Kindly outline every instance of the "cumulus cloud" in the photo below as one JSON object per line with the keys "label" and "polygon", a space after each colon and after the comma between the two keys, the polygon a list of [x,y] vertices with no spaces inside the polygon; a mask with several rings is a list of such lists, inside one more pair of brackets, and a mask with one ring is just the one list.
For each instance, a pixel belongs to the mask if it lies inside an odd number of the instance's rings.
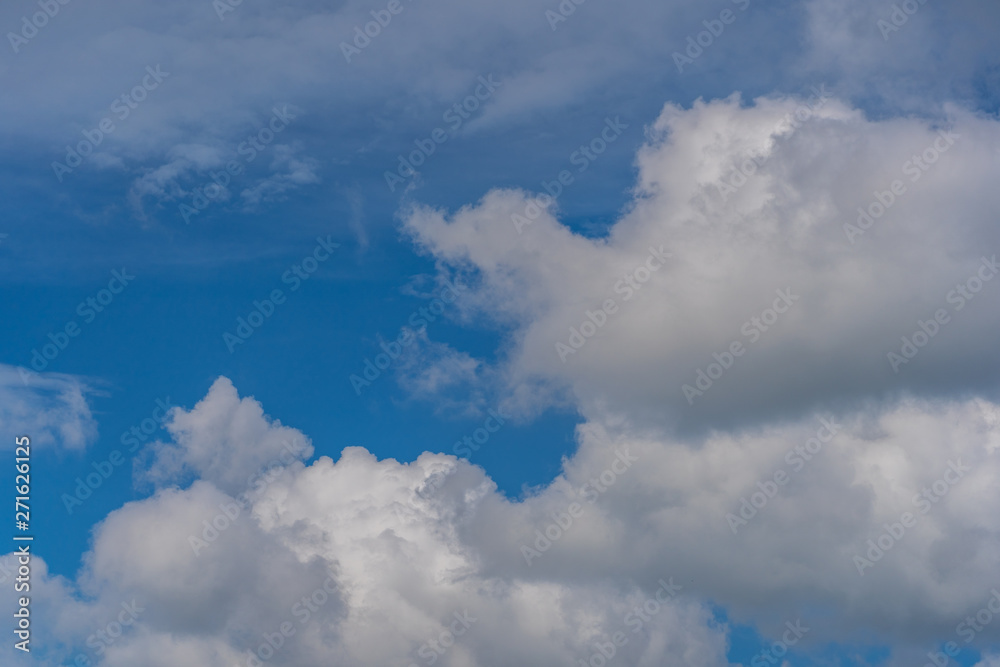
{"label": "cumulus cloud", "polygon": [[[124,603],[142,607],[137,619],[114,643],[103,642],[99,664],[124,665],[148,655],[153,664],[254,664],[253,654],[275,665],[303,665],[332,660],[344,665],[423,664],[432,653],[445,665],[575,664],[606,648],[618,631],[627,640],[614,651],[623,664],[727,665],[728,629],[711,610],[721,604],[734,620],[756,625],[765,636],[780,637],[786,621],[799,621],[809,628],[801,647],[875,636],[898,645],[902,654],[926,649],[928,637],[951,640],[956,623],[986,602],[1000,551],[1000,505],[991,490],[1000,482],[1000,406],[981,399],[953,402],[907,401],[848,414],[830,414],[685,440],[637,432],[626,424],[583,423],[577,432],[578,450],[551,484],[519,502],[505,498],[480,468],[445,454],[424,453],[411,464],[379,459],[361,447],[348,447],[337,462],[322,456],[308,466],[294,461],[274,469],[253,493],[236,496],[217,487],[228,480],[203,452],[222,449],[260,461],[273,451],[288,428],[266,420],[252,399],[239,399],[228,380],[220,379],[192,411],[174,410],[169,430],[205,478],[185,488],[170,487],[114,511],[94,529],[93,547],[76,582],[40,577],[40,613],[58,638],[34,664],[54,664],[88,648],[85,639],[116,619]],[[978,641],[992,643],[1000,639],[1000,628],[986,627]],[[857,555],[874,559],[859,572]],[[884,548],[875,556],[868,540]]]}
{"label": "cumulus cloud", "polygon": [[211,387],[207,396],[190,411],[174,408],[166,427],[174,441],[170,443],[156,442],[147,453],[152,459],[148,468],[142,471],[142,478],[159,485],[176,481],[192,474],[234,495],[244,490],[249,484],[248,480],[263,466],[290,457],[308,459],[313,451],[311,441],[298,430],[281,425],[280,421],[271,422],[264,414],[261,405],[251,397],[241,398],[228,378],[219,378]]}
{"label": "cumulus cloud", "polygon": [[[789,122],[806,101],[778,96],[746,104],[734,97],[684,108],[667,105],[639,153],[635,196],[605,238],[585,238],[559,223],[557,206],[524,192],[498,190],[452,215],[421,206],[406,212],[405,229],[445,272],[472,276],[456,305],[460,322],[492,323],[503,335],[500,360],[491,368],[452,346],[429,346],[431,370],[402,376],[423,396],[479,383],[528,416],[560,400],[577,406],[585,420],[557,479],[520,500],[504,497],[482,469],[445,454],[425,453],[412,462],[383,459],[358,446],[305,465],[313,450],[305,435],[264,415],[263,407],[220,377],[192,410],[174,409],[167,427],[173,442],[154,444],[148,474],[157,492],[112,512],[96,529],[81,575],[46,595],[107,611],[134,597],[148,610],[102,657],[106,665],[130,664],[142,656],[199,664],[314,664],[425,664],[431,654],[443,665],[580,664],[623,632],[615,654],[622,664],[725,666],[729,630],[713,609],[779,638],[787,621],[809,626],[801,648],[875,639],[891,644],[898,663],[954,638],[956,624],[988,600],[999,553],[1000,407],[991,395],[1000,282],[986,281],[982,256],[1000,243],[994,219],[1000,132],[997,121],[956,109],[941,123],[907,119],[873,121],[843,102],[815,99],[796,125]],[[918,329],[928,339],[895,370],[886,357]],[[948,293],[978,274],[983,278],[958,309]],[[984,646],[1000,642],[1000,624],[978,635]],[[305,443],[298,457],[279,459],[289,440]],[[927,323],[940,308],[950,316],[931,336]],[[80,649],[75,628],[56,660]],[[682,590],[660,599],[665,583]],[[860,225],[859,208],[874,217]]]}
{"label": "cumulus cloud", "polygon": [[[612,573],[586,581],[564,576],[542,576],[519,565],[496,567],[498,549],[520,556],[514,543],[481,540],[490,521],[502,536],[531,528],[524,509],[504,499],[481,470],[450,456],[426,453],[410,464],[378,459],[362,448],[346,448],[338,462],[323,456],[308,467],[296,462],[272,474],[245,508],[210,481],[198,480],[185,489],[171,487],[116,510],[95,528],[93,544],[77,582],[62,582],[55,592],[43,587],[35,594],[49,603],[39,615],[47,619],[65,606],[77,621],[73,628],[63,628],[60,643],[46,643],[39,660],[62,660],[82,651],[103,665],[148,664],[255,664],[254,655],[272,665],[302,665],[333,661],[343,665],[422,664],[433,654],[443,665],[569,664],[603,650],[613,650],[633,664],[725,665],[726,628],[715,623],[710,608],[664,571],[645,590],[635,581],[621,581]],[[272,442],[286,428],[266,423],[252,402],[235,403],[229,382],[221,379],[191,412],[173,411],[171,429],[183,450],[211,441],[254,457],[261,440]],[[141,610],[123,634],[88,649],[85,638],[113,622],[123,600]],[[654,610],[637,628],[629,615],[637,604]],[[617,632],[629,633],[624,645],[607,644]],[[212,478],[216,467],[199,465]]]}
{"label": "cumulus cloud", "polygon": [[95,390],[79,377],[56,373],[35,373],[26,369],[0,364],[0,430],[4,435],[5,447],[13,447],[14,437],[29,435],[34,444],[46,446],[57,445],[67,449],[81,450],[97,438],[97,424],[93,417],[86,399]]}
{"label": "cumulus cloud", "polygon": [[[835,99],[761,98],[747,107],[737,96],[684,108],[669,104],[648,131],[648,143],[639,151],[635,196],[605,238],[584,238],[560,223],[552,203],[521,191],[497,190],[453,214],[415,205],[404,222],[418,244],[444,265],[473,271],[476,287],[456,306],[468,316],[494,322],[506,335],[498,370],[521,409],[531,412],[569,395],[589,417],[623,416],[634,424],[687,429],[738,424],[794,415],[824,404],[855,401],[901,390],[944,396],[991,383],[987,368],[1000,360],[990,332],[999,323],[1000,282],[980,282],[976,272],[989,279],[1000,239],[994,216],[1000,201],[990,183],[997,178],[1000,125],[995,120],[955,109],[939,124],[910,119],[874,121]],[[888,356],[941,308],[949,320],[917,357],[890,364]],[[979,291],[971,300],[952,291],[970,280]],[[742,351],[734,360],[725,357],[735,342]],[[720,378],[712,364],[728,366]]]}

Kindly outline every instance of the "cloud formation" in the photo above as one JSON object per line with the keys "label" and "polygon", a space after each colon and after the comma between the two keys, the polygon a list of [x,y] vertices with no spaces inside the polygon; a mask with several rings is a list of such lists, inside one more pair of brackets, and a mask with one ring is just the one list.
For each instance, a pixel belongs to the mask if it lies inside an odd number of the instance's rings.
{"label": "cloud formation", "polygon": [[235,388],[227,378],[219,378],[211,387],[207,396],[190,411],[174,408],[166,427],[174,441],[168,444],[157,442],[150,449],[151,463],[141,476],[159,485],[180,480],[186,475],[194,475],[199,479],[210,482],[220,489],[235,495],[250,485],[249,480],[262,466],[280,460],[286,464],[298,459],[308,459],[314,451],[310,440],[298,430],[280,425],[280,421],[271,422],[263,413],[260,404],[251,398],[240,399]]}
{"label": "cloud formation", "polygon": [[[647,105],[667,95],[686,102],[703,94],[722,95],[734,90],[798,90],[823,81],[846,100],[865,101],[886,112],[937,114],[948,100],[958,99],[971,108],[995,110],[999,102],[994,91],[1000,64],[988,53],[997,19],[995,8],[976,0],[949,3],[947,8],[924,3],[899,31],[884,39],[877,22],[889,18],[893,5],[822,0],[764,5],[748,1],[739,19],[689,69],[675,77],[674,56],[719,13],[691,0],[580,5],[554,29],[548,17],[559,5],[516,0],[497,7],[441,0],[428,10],[416,5],[398,16],[352,62],[346,62],[341,49],[372,16],[369,2],[301,3],[293,7],[237,7],[220,18],[210,4],[193,0],[162,7],[106,2],[79,9],[68,4],[26,44],[8,54],[2,68],[10,95],[0,108],[8,122],[3,131],[10,143],[44,156],[31,178],[47,173],[57,185],[51,166],[107,119],[113,124],[79,170],[130,183],[131,208],[140,218],[188,203],[213,170],[237,156],[240,144],[266,124],[274,104],[295,104],[304,117],[279,142],[287,153],[258,163],[237,189],[245,206],[318,181],[325,165],[368,166],[364,155],[373,151],[390,160],[445,109],[464,98],[480,76],[495,74],[504,85],[465,128],[472,132],[516,126],[531,118],[556,115],[567,106],[598,100],[614,109],[632,107],[637,89],[648,89]],[[0,8],[0,25],[21,27],[24,9],[11,5]],[[147,68],[165,72],[152,90],[133,96],[148,81]],[[947,72],[928,85],[927,71]],[[75,169],[66,182],[71,184],[82,175]],[[357,142],[374,131],[378,138]]]}
{"label": "cloud formation", "polygon": [[[522,499],[505,498],[482,469],[449,455],[427,452],[412,462],[381,459],[359,446],[317,460],[306,435],[266,416],[262,406],[221,377],[193,409],[173,409],[167,427],[172,442],[153,445],[145,474],[155,493],[114,511],[94,529],[93,545],[75,582],[39,574],[40,615],[59,639],[32,664],[57,664],[85,651],[105,665],[153,664],[412,665],[576,664],[613,653],[623,664],[725,666],[730,627],[718,619],[716,609],[776,640],[792,625],[809,627],[797,647],[812,651],[833,642],[883,642],[894,649],[890,664],[908,664],[957,634],[956,625],[989,601],[999,549],[1000,405],[991,394],[1000,283],[993,282],[1000,127],[995,119],[955,108],[943,120],[871,119],[842,101],[768,96],[747,104],[735,96],[686,108],[667,104],[638,154],[635,195],[605,237],[584,237],[559,222],[556,206],[524,191],[496,190],[452,214],[419,205],[405,211],[404,226],[421,250],[470,287],[455,304],[459,322],[491,325],[503,333],[499,362],[489,365],[456,348],[422,340],[423,355],[437,361],[425,372],[404,372],[403,385],[423,397],[464,384],[507,397],[504,406],[526,419],[559,402],[576,406],[585,419],[558,478]],[[123,604],[144,609],[114,642],[89,647],[90,637],[117,619]],[[1000,624],[985,626],[975,640],[992,647],[1000,638]],[[285,457],[289,441],[304,445]]]}
{"label": "cloud formation", "polygon": [[82,450],[97,437],[97,426],[87,402],[87,396],[95,391],[83,379],[74,376],[56,373],[35,373],[26,369],[0,364],[0,428],[11,448],[15,437],[29,434],[35,444],[43,446],[57,445],[65,449]]}
{"label": "cloud formation", "polygon": [[[639,665],[666,652],[689,657],[675,664],[724,665],[725,633],[702,602],[679,594],[684,590],[665,571],[648,594],[635,585],[604,578],[584,582],[487,567],[482,556],[493,548],[479,543],[486,522],[497,520],[501,534],[528,527],[519,508],[502,498],[481,470],[449,456],[428,453],[409,464],[377,459],[362,448],[347,448],[337,463],[323,456],[307,467],[296,463],[277,471],[244,512],[210,481],[198,480],[185,489],[170,487],[116,510],[95,528],[93,546],[76,583],[48,579],[42,566],[35,571],[43,582],[36,593],[47,621],[52,609],[73,609],[74,625],[61,628],[60,643],[44,643],[48,653],[37,664],[55,664],[81,651],[107,665],[130,665],[142,655],[165,665],[180,659],[198,665],[253,664],[303,665],[333,660],[342,665],[423,664],[433,654],[445,665],[502,663],[566,664],[602,649],[628,655]],[[221,378],[192,412],[174,411],[169,429],[183,441],[177,447],[194,449],[207,442],[253,457],[261,442],[277,442],[286,428],[268,423],[250,398],[232,410],[229,382]],[[116,613],[122,600],[141,609],[135,622],[111,643],[91,637]],[[632,607],[653,598],[661,587],[655,613],[635,632],[625,624]],[[616,648],[610,637],[627,630],[630,641]],[[192,549],[190,535],[206,538],[207,547]],[[90,628],[82,619],[95,619],[101,627]],[[215,466],[201,466],[212,477]]]}
{"label": "cloud formation", "polygon": [[[956,623],[988,601],[1000,545],[1000,507],[988,491],[1000,483],[1000,406],[980,399],[949,403],[912,400],[847,415],[830,415],[688,440],[639,435],[625,426],[587,423],[577,429],[578,450],[548,487],[519,502],[504,498],[480,468],[445,454],[424,453],[410,464],[378,459],[365,449],[349,446],[339,458],[278,466],[251,494],[236,498],[217,487],[230,481],[217,460],[194,452],[225,451],[262,461],[287,434],[287,428],[268,421],[252,398],[239,399],[228,381],[220,378],[193,411],[174,410],[170,431],[204,477],[185,488],[168,487],[113,512],[95,528],[92,548],[75,583],[38,572],[39,615],[58,638],[34,664],[55,664],[81,651],[110,665],[132,664],[139,656],[209,665],[253,664],[304,665],[330,659],[346,665],[427,664],[431,654],[444,665],[571,664],[611,649],[626,664],[726,665],[727,627],[715,618],[712,605],[723,605],[733,619],[758,626],[765,636],[780,637],[787,620],[808,628],[799,648],[872,636],[897,645],[900,655],[928,650],[927,637],[953,640]],[[113,643],[91,637],[120,614],[121,604],[141,607],[138,618]],[[997,642],[1000,627],[987,626],[977,641]],[[857,556],[874,560],[859,571]]]}
{"label": "cloud formation", "polygon": [[[416,205],[404,222],[418,245],[441,263],[470,272],[477,286],[457,306],[466,315],[508,331],[498,372],[523,411],[536,411],[568,394],[586,416],[602,419],[618,416],[637,426],[691,430],[791,417],[823,405],[854,405],[903,391],[944,397],[991,384],[988,368],[1000,361],[990,333],[998,324],[996,267],[998,193],[988,185],[997,178],[1000,122],[955,108],[942,122],[897,119],[874,121],[836,99],[761,98],[746,106],[736,95],[684,109],[670,103],[648,131],[649,140],[637,156],[638,174],[633,199],[604,238],[587,238],[562,225],[545,195],[494,189],[479,202],[451,214]],[[904,344],[930,319],[933,332],[914,359]],[[943,309],[945,321],[934,325],[934,314]]]}

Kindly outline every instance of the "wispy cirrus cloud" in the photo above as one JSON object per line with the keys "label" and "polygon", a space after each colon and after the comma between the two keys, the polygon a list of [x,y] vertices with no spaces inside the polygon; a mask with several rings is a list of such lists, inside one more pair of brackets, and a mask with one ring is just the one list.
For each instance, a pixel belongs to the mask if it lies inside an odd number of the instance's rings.
{"label": "wispy cirrus cloud", "polygon": [[38,373],[22,368],[0,364],[0,427],[10,448],[12,448],[15,436],[29,435],[34,443],[43,446],[57,446],[71,450],[82,450],[97,437],[97,425],[87,401],[89,395],[95,393],[95,388],[86,379],[59,373]]}

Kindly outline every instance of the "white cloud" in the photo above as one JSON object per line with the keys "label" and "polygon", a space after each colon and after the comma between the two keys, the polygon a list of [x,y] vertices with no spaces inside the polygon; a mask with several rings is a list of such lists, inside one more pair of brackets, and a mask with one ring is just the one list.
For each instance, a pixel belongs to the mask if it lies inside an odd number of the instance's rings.
{"label": "white cloud", "polygon": [[[169,488],[111,513],[96,529],[79,581],[39,590],[41,626],[63,608],[71,626],[50,624],[69,655],[121,605],[134,599],[143,609],[139,621],[108,649],[105,665],[125,665],[145,655],[203,665],[242,663],[270,637],[282,644],[266,664],[425,664],[419,653],[462,615],[475,619],[440,659],[442,665],[577,664],[622,630],[629,641],[615,650],[623,664],[726,665],[726,627],[715,622],[709,603],[777,638],[786,620],[802,619],[809,629],[803,648],[874,634],[906,654],[933,637],[950,639],[957,621],[986,602],[1000,548],[1000,505],[990,492],[1000,481],[1000,406],[976,398],[951,404],[908,400],[893,407],[833,417],[837,432],[809,462],[785,456],[818,432],[814,418],[685,441],[592,422],[578,428],[579,450],[549,487],[518,503],[504,498],[481,469],[448,455],[426,453],[410,464],[378,459],[363,448],[348,447],[337,462],[326,457],[281,468],[235,517],[233,498],[201,479],[186,489]],[[276,442],[287,427],[267,423],[252,399],[239,399],[222,378],[191,412],[175,411],[172,431],[190,450],[206,443],[258,460],[264,443]],[[918,519],[861,577],[852,558],[907,510]],[[780,469],[790,477],[734,536],[726,517]],[[657,594],[661,578],[684,588],[639,627],[633,609]],[[944,477],[952,462],[963,471],[925,514],[912,497]],[[1000,640],[1000,628],[988,627],[978,639],[987,644]],[[296,631],[280,642],[273,638],[284,622]],[[525,545],[540,551],[526,563]],[[198,464],[211,477],[218,468]],[[192,549],[192,535],[206,540]]]}
{"label": "white cloud", "polygon": [[[114,512],[98,527],[76,590],[49,596],[85,594],[108,610],[134,594],[148,609],[138,627],[109,649],[107,664],[128,664],[143,655],[207,665],[242,661],[284,622],[295,629],[268,664],[423,664],[421,653],[462,613],[477,619],[439,659],[442,665],[577,664],[624,626],[629,642],[616,651],[622,664],[726,665],[727,627],[713,620],[713,604],[771,637],[799,617],[810,627],[803,648],[877,638],[905,657],[953,637],[956,623],[988,599],[999,551],[1000,407],[981,388],[995,386],[998,281],[957,311],[944,296],[1000,244],[995,223],[1000,128],[996,121],[954,110],[948,122],[960,138],[852,245],[842,227],[895,179],[907,179],[904,163],[938,139],[937,129],[917,120],[870,121],[844,104],[830,100],[796,131],[780,126],[799,101],[765,98],[746,108],[733,98],[688,108],[666,107],[639,155],[637,195],[605,239],[583,238],[558,223],[550,207],[519,235],[510,220],[529,203],[524,192],[496,191],[450,217],[422,207],[408,212],[406,227],[443,268],[477,275],[456,305],[464,319],[494,320],[505,332],[505,355],[493,370],[452,347],[435,348],[441,359],[428,374],[407,376],[425,394],[487,377],[527,414],[557,400],[572,400],[586,420],[558,479],[521,501],[504,498],[481,469],[444,454],[425,453],[412,463],[378,459],[362,447],[345,448],[340,459],[286,464],[258,488],[235,520],[224,513],[260,467],[278,457],[283,441],[306,436],[265,416],[261,406],[221,377],[192,411],[174,410],[168,430],[175,442],[157,444],[150,477],[160,485],[194,475],[188,488],[166,488]],[[940,307],[949,308],[953,320],[897,375],[885,355]],[[690,407],[680,390],[736,339],[748,350]],[[619,299],[596,335],[563,362],[554,348],[609,298]],[[634,634],[627,626],[629,614],[671,576],[685,590]],[[789,287],[799,300],[754,343],[740,329]],[[723,202],[718,188],[751,155],[761,166]],[[616,283],[643,265],[651,275],[627,302]],[[325,600],[300,624],[295,601],[315,594]],[[979,635],[984,646],[1000,641],[1000,624]],[[734,525],[744,498],[760,507]],[[208,542],[195,555],[192,534]],[[879,556],[867,541],[887,543]],[[872,560],[859,572],[858,555]]]}
{"label": "white cloud", "polygon": [[159,485],[177,480],[191,473],[234,495],[241,493],[251,484],[248,480],[263,466],[292,457],[308,459],[314,452],[310,440],[298,430],[283,426],[278,420],[272,424],[264,414],[260,404],[251,397],[240,399],[235,388],[227,378],[219,378],[212,386],[207,396],[189,412],[175,407],[166,428],[174,440],[172,444],[156,443],[151,447],[152,463],[142,476]]}
{"label": "white cloud", "polygon": [[[960,0],[943,5],[917,0],[894,2],[867,2],[863,0],[812,0],[802,4],[807,44],[801,69],[825,72],[841,94],[874,100],[879,104],[913,113],[935,113],[941,110],[942,100],[965,99],[971,104],[996,109],[996,90],[989,85],[996,72],[996,59],[991,54],[995,27],[1000,16],[997,5],[976,0]],[[928,77],[929,67],[951,73],[945,77]]]}
{"label": "white cloud", "polygon": [[484,364],[467,353],[456,350],[446,344],[430,340],[425,329],[415,333],[412,345],[402,356],[395,370],[398,384],[413,400],[432,402],[438,411],[475,417],[481,414],[489,400],[483,389],[489,383],[482,376],[490,371]]}
{"label": "white cloud", "polygon": [[262,202],[278,200],[289,190],[305,185],[319,183],[320,179],[317,173],[321,164],[311,157],[301,157],[296,154],[302,149],[286,145],[277,145],[273,148],[274,156],[269,167],[273,173],[262,179],[251,187],[240,192],[245,204],[244,209],[251,210]]}
{"label": "white cloud", "polygon": [[[182,193],[206,184],[192,167],[216,169],[265,120],[273,104],[294,103],[313,114],[308,122],[289,131],[310,150],[290,164],[233,187],[248,208],[318,180],[316,163],[350,165],[355,173],[369,173],[362,146],[375,146],[389,166],[395,162],[396,147],[406,145],[440,119],[441,111],[464,99],[479,76],[493,74],[505,83],[463,131],[499,131],[541,117],[547,134],[584,128],[593,120],[563,109],[610,105],[599,113],[644,111],[663,94],[682,101],[732,90],[796,90],[822,80],[842,94],[880,109],[939,112],[944,99],[960,99],[970,107],[994,109],[997,64],[986,56],[992,39],[990,8],[976,0],[950,3],[947,10],[925,5],[891,44],[883,41],[874,22],[889,9],[862,2],[789,2],[770,8],[756,2],[683,74],[676,73],[671,57],[718,12],[690,0],[581,5],[554,32],[545,16],[561,3],[509,2],[497,7],[442,0],[435,11],[404,11],[349,65],[339,48],[371,17],[372,7],[362,2],[250,8],[242,6],[221,20],[203,2],[191,0],[163,8],[106,1],[95,4],[90,14],[63,11],[2,68],[13,103],[0,102],[8,138],[17,149],[37,153],[50,165],[106,118],[116,124],[81,170],[112,167],[131,177],[130,207],[145,223],[161,207],[174,207]],[[160,65],[171,74],[124,119],[109,105],[143,81],[146,66]],[[24,12],[12,4],[0,7],[1,23],[18,27]],[[447,170],[457,164],[440,157],[431,169]],[[941,72],[929,83],[926,71]],[[528,138],[523,126],[512,135]],[[470,43],[467,34],[482,36]]]}
{"label": "white cloud", "polygon": [[[229,522],[216,520],[233,500],[209,482],[199,480],[187,489],[166,489],[111,513],[95,530],[93,545],[76,585],[36,594],[55,608],[71,604],[76,625],[62,630],[63,645],[45,644],[44,657],[64,658],[78,651],[92,621],[99,624],[126,599],[142,608],[137,623],[107,649],[102,665],[125,665],[149,655],[148,664],[242,664],[268,640],[282,645],[266,664],[301,665],[334,662],[341,665],[426,664],[423,653],[439,652],[442,665],[569,664],[593,654],[617,632],[628,632],[628,643],[614,650],[631,664],[725,665],[725,629],[714,624],[710,610],[695,598],[662,594],[663,605],[637,634],[625,624],[632,607],[645,601],[661,585],[653,582],[646,592],[612,574],[583,582],[572,577],[542,577],[521,567],[491,567],[497,545],[520,557],[514,544],[479,544],[486,522],[493,522],[500,535],[528,527],[523,509],[504,500],[481,470],[449,456],[426,453],[410,464],[377,459],[362,448],[347,448],[337,463],[323,456],[308,467],[297,464],[284,469],[255,498],[253,506]],[[254,455],[256,440],[273,441],[285,427],[266,424],[251,403],[233,409],[228,382],[220,379],[192,412],[174,411],[171,429],[188,447],[209,441]],[[208,538],[196,555],[190,543],[192,534]],[[285,640],[273,637],[287,623]],[[656,577],[669,580],[671,573],[663,570]],[[244,438],[248,425],[257,437]],[[207,532],[214,522],[219,534]]]}
{"label": "white cloud", "polygon": [[94,391],[84,380],[70,375],[54,373],[35,373],[26,369],[0,364],[0,430],[4,435],[7,449],[13,447],[14,437],[28,435],[34,444],[46,446],[57,444],[66,449],[81,450],[97,438],[97,426],[87,403],[87,395]]}
{"label": "white cloud", "polygon": [[[996,210],[1000,122],[953,109],[947,122],[936,127],[911,119],[872,121],[834,99],[816,107],[797,130],[782,121],[803,102],[792,98],[759,99],[750,107],[733,97],[684,109],[667,104],[639,154],[635,195],[605,239],[584,238],[559,223],[551,206],[517,231],[512,215],[524,216],[532,202],[524,192],[496,190],[452,215],[419,206],[408,212],[404,223],[419,245],[443,264],[473,272],[475,286],[457,306],[465,316],[495,321],[506,333],[498,372],[524,411],[536,410],[569,395],[587,417],[605,419],[618,414],[638,426],[694,428],[731,425],[800,414],[819,405],[875,397],[903,389],[947,394],[990,382],[986,367],[1000,360],[990,332],[1000,323],[1000,281],[990,282],[962,311],[945,297],[1000,249]],[[886,357],[941,307],[952,320],[919,356],[895,374]],[[746,351],[692,406],[683,389],[738,340]],[[844,230],[897,180],[905,189],[889,210],[860,236]],[[775,302],[777,290],[790,291],[795,304],[771,326],[749,324]],[[596,334],[577,351],[570,336],[600,319]],[[914,155],[935,155],[934,141],[943,149],[926,171],[911,162]],[[598,312],[608,299],[616,300],[606,318]],[[959,137],[944,139],[938,133],[945,126]],[[670,253],[667,260],[651,259],[652,251]],[[631,274],[638,284],[634,290],[624,279]],[[741,166],[752,176],[734,175]]]}

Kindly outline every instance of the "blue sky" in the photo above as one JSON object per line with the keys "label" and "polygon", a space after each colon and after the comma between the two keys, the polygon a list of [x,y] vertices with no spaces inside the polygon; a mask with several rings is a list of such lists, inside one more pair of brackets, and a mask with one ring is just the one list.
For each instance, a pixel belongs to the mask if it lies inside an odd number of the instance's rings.
{"label": "blue sky", "polygon": [[[32,654],[0,647],[5,664],[68,665],[81,653],[95,664],[252,664],[263,637],[286,618],[292,601],[331,578],[338,593],[269,664],[429,664],[420,649],[461,608],[489,619],[434,659],[444,665],[579,664],[671,575],[685,590],[616,651],[619,665],[916,665],[951,640],[964,649],[949,665],[999,665],[1000,622],[959,641],[958,622],[986,605],[996,578],[1000,413],[996,368],[996,173],[1000,168],[1000,11],[990,2],[726,1],[514,2],[473,7],[449,0],[279,4],[17,2],[0,9],[6,44],[0,50],[0,199],[0,290],[9,314],[0,330],[0,429],[12,457],[14,436],[31,435],[37,626]],[[246,489],[232,479],[273,461],[288,437],[310,444],[257,493],[238,525],[202,556],[190,549],[192,529]],[[524,550],[607,470],[614,481],[536,562]],[[150,611],[98,655],[87,640],[122,601],[138,596]],[[852,560],[907,510],[919,520],[867,573]],[[798,618],[812,628],[779,662],[752,662]],[[973,471],[944,486],[926,517],[910,497],[933,485],[958,458]],[[844,425],[812,460],[787,454],[814,436],[820,417]],[[352,381],[403,333],[411,343],[367,385]],[[118,452],[120,464],[78,505],[66,499]],[[739,531],[728,518],[758,489],[768,498]],[[621,447],[639,454],[634,473],[610,468]],[[455,456],[456,442],[489,435],[467,461]],[[790,475],[776,498],[765,489],[778,470]]]}

